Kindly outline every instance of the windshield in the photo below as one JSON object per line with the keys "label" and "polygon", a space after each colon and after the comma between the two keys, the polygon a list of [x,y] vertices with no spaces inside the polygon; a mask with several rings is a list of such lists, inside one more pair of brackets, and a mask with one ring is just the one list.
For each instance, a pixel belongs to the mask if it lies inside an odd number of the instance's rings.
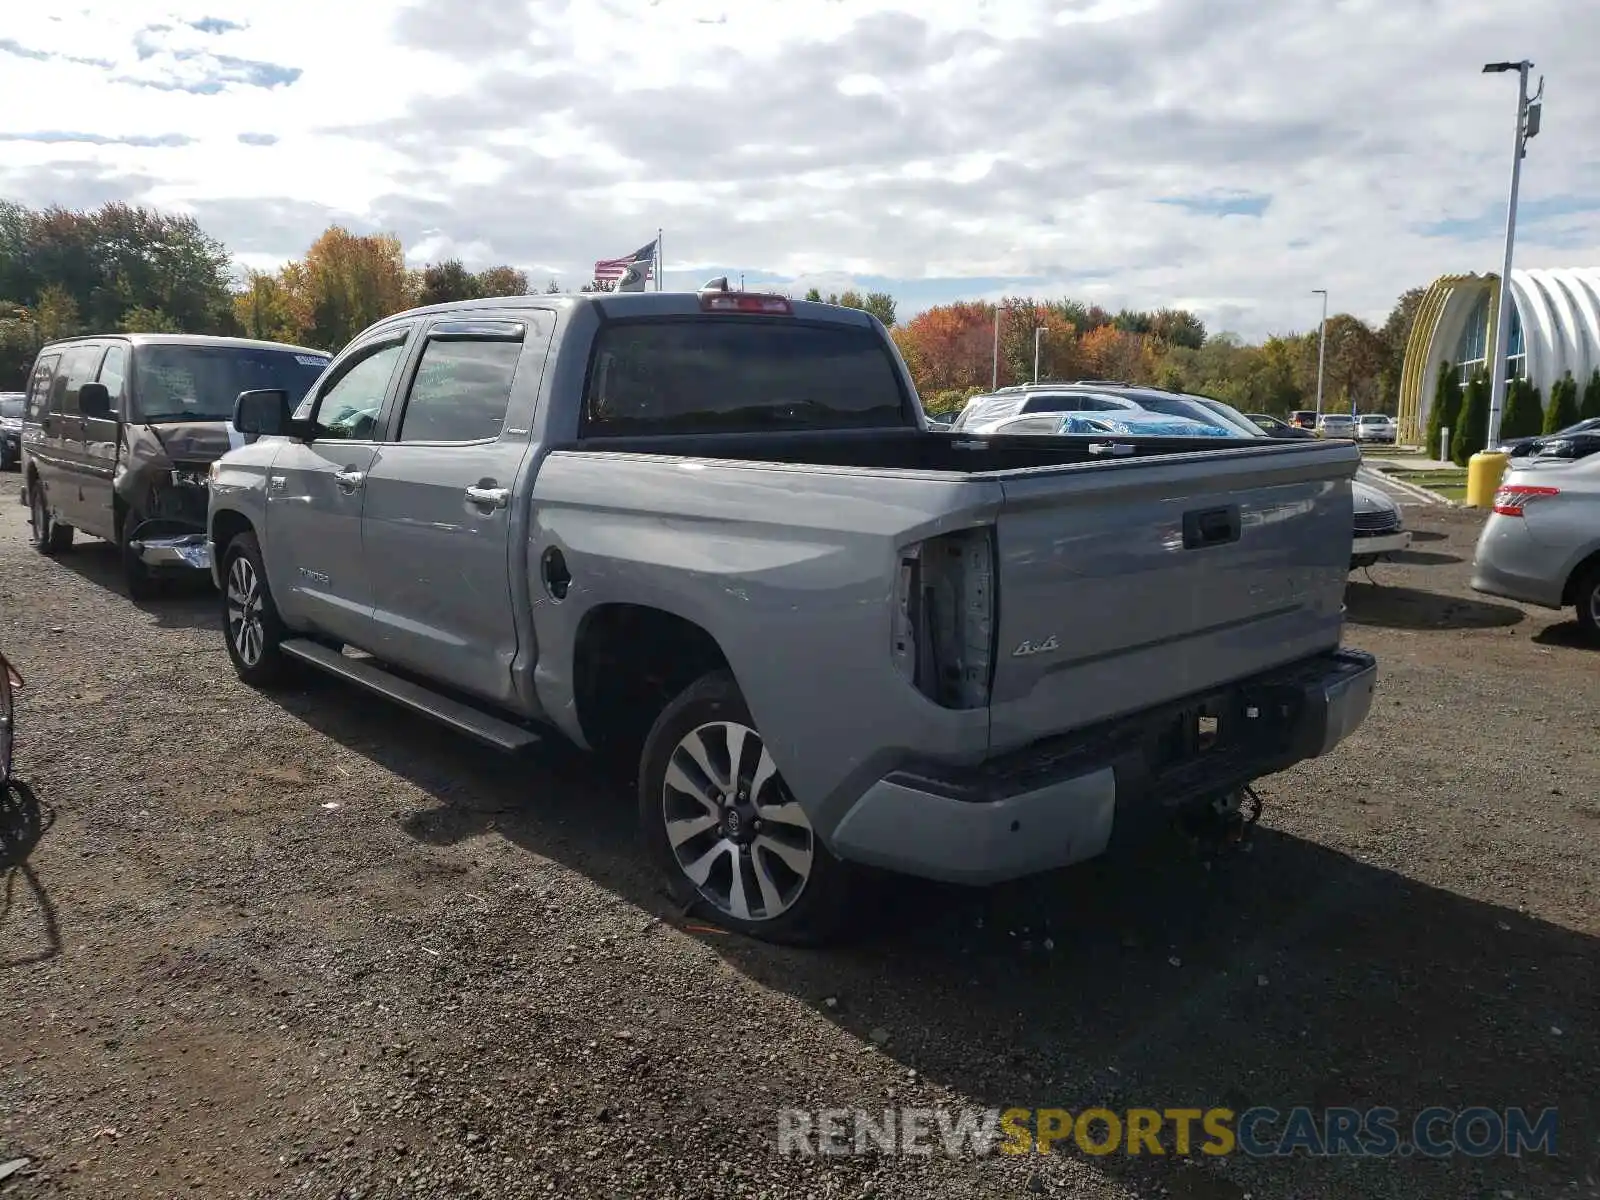
{"label": "windshield", "polygon": [[21,418],[24,414],[25,397],[20,393],[14,394],[0,395],[0,418]]}
{"label": "windshield", "polygon": [[134,347],[138,419],[148,423],[175,421],[226,421],[231,419],[239,392],[262,389],[284,390],[291,408],[297,405],[331,360],[325,355],[252,347],[167,344],[144,344]]}
{"label": "windshield", "polygon": [[596,338],[583,407],[583,435],[612,437],[672,433],[746,432],[793,429],[903,428],[914,424],[902,381],[886,341],[870,328],[761,318],[711,317],[621,321],[606,324]]}

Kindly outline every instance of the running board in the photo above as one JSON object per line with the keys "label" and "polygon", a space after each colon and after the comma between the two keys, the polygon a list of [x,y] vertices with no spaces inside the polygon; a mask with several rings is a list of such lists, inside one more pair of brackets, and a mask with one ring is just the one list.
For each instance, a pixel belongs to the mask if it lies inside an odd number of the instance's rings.
{"label": "running board", "polygon": [[355,659],[309,639],[297,638],[281,642],[282,653],[355,684],[501,750],[514,753],[539,743],[542,739],[536,733]]}

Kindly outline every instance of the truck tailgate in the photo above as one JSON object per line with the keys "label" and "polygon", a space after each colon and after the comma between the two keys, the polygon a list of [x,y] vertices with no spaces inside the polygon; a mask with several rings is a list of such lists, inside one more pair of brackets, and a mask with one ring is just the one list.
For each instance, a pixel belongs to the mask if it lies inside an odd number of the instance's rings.
{"label": "truck tailgate", "polygon": [[1005,498],[997,527],[999,621],[991,709],[991,754],[1043,737],[1173,700],[1339,646],[1353,522],[1350,482],[1360,453],[1350,444],[1277,445],[1012,473],[1002,479]]}

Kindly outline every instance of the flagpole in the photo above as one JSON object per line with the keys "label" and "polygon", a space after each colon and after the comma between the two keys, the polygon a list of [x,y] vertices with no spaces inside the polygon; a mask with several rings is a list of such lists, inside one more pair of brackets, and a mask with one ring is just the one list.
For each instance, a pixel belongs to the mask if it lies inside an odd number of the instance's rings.
{"label": "flagpole", "polygon": [[656,275],[657,291],[661,291],[663,286],[664,258],[662,251],[662,229],[658,227],[658,236],[656,240],[656,252],[657,268]]}

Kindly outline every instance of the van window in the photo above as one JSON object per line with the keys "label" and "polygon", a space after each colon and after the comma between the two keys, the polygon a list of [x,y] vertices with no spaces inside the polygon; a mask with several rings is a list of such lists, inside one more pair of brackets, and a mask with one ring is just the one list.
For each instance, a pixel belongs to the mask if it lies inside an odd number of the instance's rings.
{"label": "van window", "polygon": [[47,411],[52,382],[61,359],[61,354],[57,353],[41,357],[35,367],[29,386],[27,420],[34,424],[41,423]]}
{"label": "van window", "polygon": [[104,347],[99,345],[74,346],[66,352],[64,364],[56,379],[51,398],[51,412],[74,416],[79,413],[78,395],[83,383],[93,381],[97,373]]}
{"label": "van window", "polygon": [[121,412],[121,403],[124,397],[129,349],[125,343],[113,343],[107,350],[97,379],[107,387],[113,412]]}
{"label": "van window", "polygon": [[138,419],[151,424],[169,421],[231,421],[238,396],[242,391],[268,389],[286,391],[290,407],[297,406],[330,361],[329,355],[257,347],[202,344],[152,343],[138,345],[134,355]]}

